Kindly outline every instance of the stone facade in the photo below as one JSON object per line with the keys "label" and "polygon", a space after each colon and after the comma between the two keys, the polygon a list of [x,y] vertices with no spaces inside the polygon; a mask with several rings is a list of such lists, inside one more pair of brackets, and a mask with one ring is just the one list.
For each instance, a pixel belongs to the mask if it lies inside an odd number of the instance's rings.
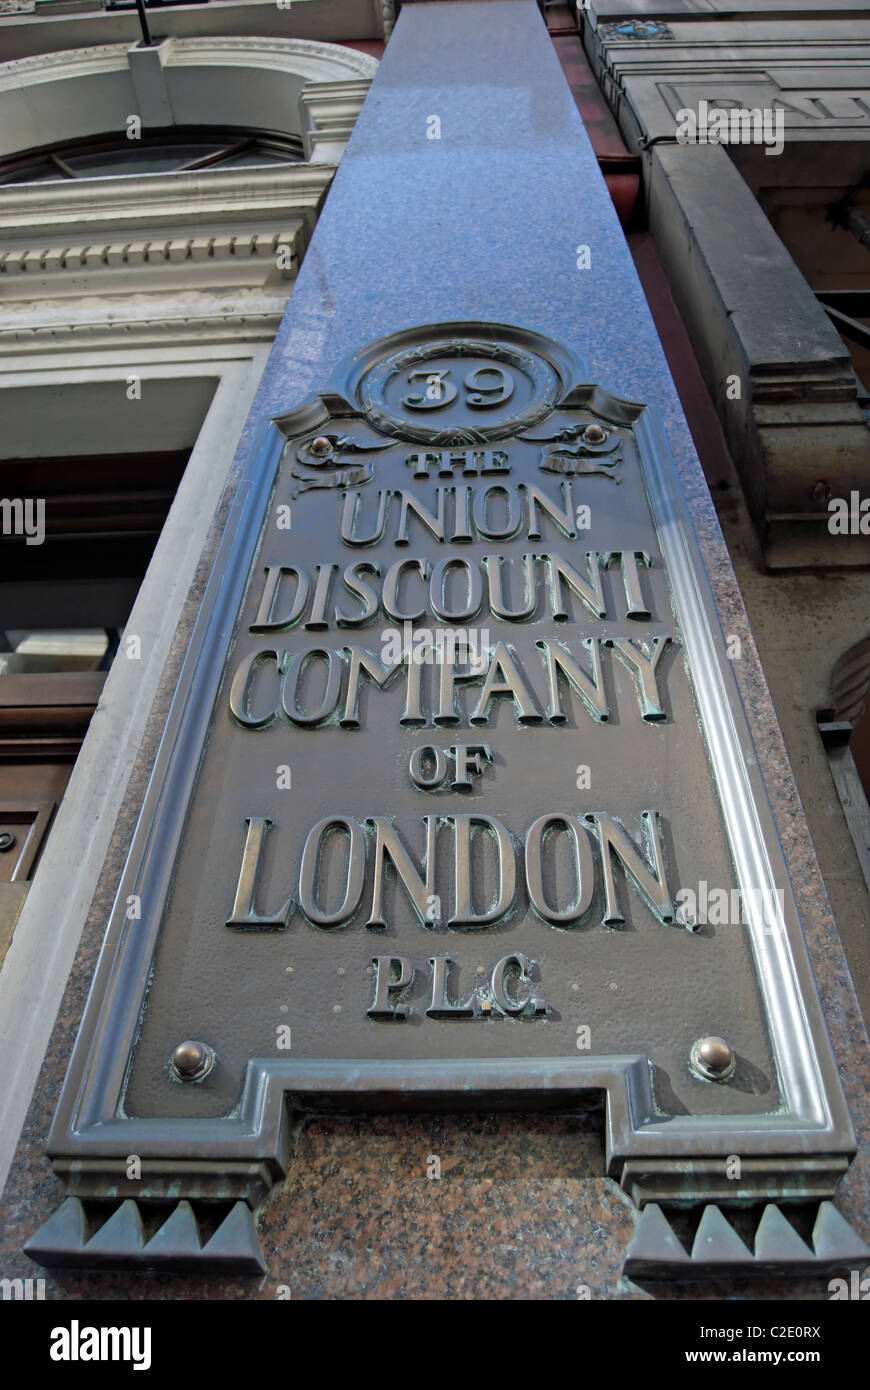
{"label": "stone facade", "polygon": [[[827,500],[859,487],[870,465],[870,439],[848,352],[755,199],[756,190],[767,184],[850,186],[870,136],[870,29],[861,4],[844,5],[837,18],[782,11],[776,3],[727,10],[713,3],[703,16],[682,3],[655,7],[656,24],[646,28],[646,4],[604,0],[578,12],[585,46],[629,145],[643,150],[649,222],[681,312],[688,326],[745,491],[768,568],[866,565],[866,546],[860,536],[843,544],[828,532]],[[677,143],[678,113],[706,102],[709,108],[763,110],[781,118],[784,146],[775,157],[755,144]],[[732,377],[741,383],[739,398],[726,390]]]}

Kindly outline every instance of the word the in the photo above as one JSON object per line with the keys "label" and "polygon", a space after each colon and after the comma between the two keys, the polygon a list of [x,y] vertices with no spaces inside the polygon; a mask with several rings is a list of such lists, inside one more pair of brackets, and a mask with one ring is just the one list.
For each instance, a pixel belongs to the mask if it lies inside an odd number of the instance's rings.
{"label": "word the", "polygon": [[405,464],[412,469],[416,478],[428,478],[433,466],[440,477],[452,477],[456,469],[468,476],[508,472],[511,466],[509,456],[504,450],[491,450],[461,449],[455,450],[413,453],[406,456]]}

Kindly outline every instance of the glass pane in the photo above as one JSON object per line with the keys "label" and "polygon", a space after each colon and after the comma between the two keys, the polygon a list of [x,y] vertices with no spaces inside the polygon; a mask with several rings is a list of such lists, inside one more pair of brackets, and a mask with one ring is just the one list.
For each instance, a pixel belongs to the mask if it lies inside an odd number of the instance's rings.
{"label": "glass pane", "polygon": [[300,157],[291,155],[289,151],[284,152],[259,148],[245,151],[221,161],[218,167],[225,168],[259,167],[274,164],[282,164],[292,162],[299,162]]}
{"label": "glass pane", "polygon": [[205,157],[221,147],[217,142],[208,141],[197,143],[136,146],[136,142],[130,142],[130,148],[81,154],[70,154],[62,156],[79,177],[94,177],[133,174],[168,172],[176,170],[182,165]]}
{"label": "glass pane", "polygon": [[[103,144],[103,148],[83,147],[80,141],[68,147],[57,146],[57,155],[77,177],[88,178],[174,172],[186,165],[230,147],[246,137],[241,132],[224,132],[218,129],[213,133],[191,132],[191,138],[178,140],[149,137],[140,141],[119,140],[115,137],[95,137],[94,144]],[[255,146],[218,161],[213,167],[252,168],[299,161],[302,156],[291,147],[282,148],[278,141],[258,142]],[[0,185],[64,180],[68,177],[46,154],[34,154],[32,161],[7,171],[0,166]]]}
{"label": "glass pane", "polygon": [[0,184],[10,184],[44,182],[61,180],[65,177],[55,164],[51,163],[46,160],[41,159],[31,164],[13,171],[0,173]]}
{"label": "glass pane", "polygon": [[5,635],[9,650],[0,652],[0,675],[24,674],[98,669],[108,647],[108,637],[103,629],[65,630],[7,631]]}

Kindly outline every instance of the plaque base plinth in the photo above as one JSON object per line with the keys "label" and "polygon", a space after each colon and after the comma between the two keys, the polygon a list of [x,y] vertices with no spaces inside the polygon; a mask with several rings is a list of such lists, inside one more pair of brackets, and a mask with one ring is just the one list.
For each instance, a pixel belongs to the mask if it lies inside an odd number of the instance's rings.
{"label": "plaque base plinth", "polygon": [[183,1200],[169,1208],[151,1211],[148,1204],[127,1198],[96,1229],[92,1211],[78,1197],[68,1197],[24,1247],[26,1255],[45,1267],[76,1267],[86,1269],[168,1270],[179,1271],[201,1268],[224,1273],[262,1275],[265,1269],[252,1212],[244,1202],[236,1201],[225,1212],[225,1205],[216,1212]]}
{"label": "plaque base plinth", "polygon": [[817,1207],[809,1241],[799,1234],[785,1210],[772,1203],[742,1213],[755,1230],[748,1244],[717,1204],[705,1204],[692,1241],[683,1242],[672,1225],[675,1211],[651,1202],[644,1208],[627,1251],[622,1273],[636,1282],[648,1279],[695,1280],[740,1276],[748,1277],[793,1275],[807,1277],[831,1274],[856,1265],[863,1267],[870,1258],[870,1249],[830,1201],[822,1201]]}

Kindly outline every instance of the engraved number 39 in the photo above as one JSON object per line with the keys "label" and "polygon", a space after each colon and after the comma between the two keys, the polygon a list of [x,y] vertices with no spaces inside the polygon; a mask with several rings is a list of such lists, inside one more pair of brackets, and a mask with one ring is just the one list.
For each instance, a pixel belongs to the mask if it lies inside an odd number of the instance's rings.
{"label": "engraved number 39", "polygon": [[[466,405],[477,409],[495,406],[507,401],[513,395],[514,385],[512,378],[501,366],[484,365],[466,374],[463,384]],[[409,385],[421,379],[425,380],[425,387],[420,394],[410,394],[402,400],[402,406],[415,410],[435,410],[450,404],[457,398],[458,388],[446,379],[450,374],[451,368],[436,370],[422,368],[408,373],[407,380]]]}

